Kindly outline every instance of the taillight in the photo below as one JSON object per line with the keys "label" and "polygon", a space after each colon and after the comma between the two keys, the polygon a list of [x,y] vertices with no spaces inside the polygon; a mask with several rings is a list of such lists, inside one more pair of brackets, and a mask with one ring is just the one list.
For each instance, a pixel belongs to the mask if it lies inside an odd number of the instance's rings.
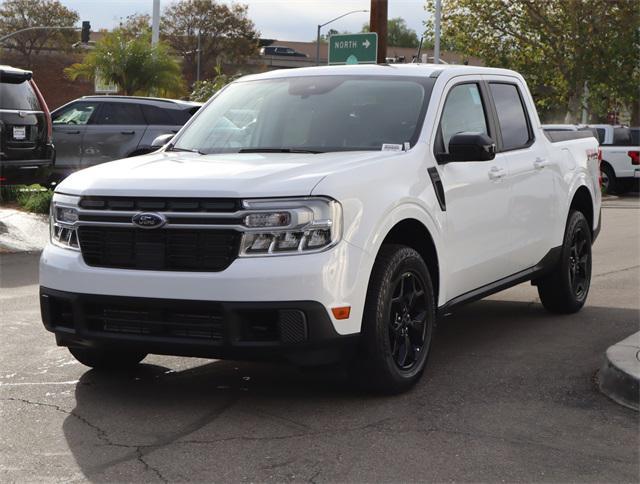
{"label": "taillight", "polygon": [[37,97],[45,116],[45,120],[47,133],[47,143],[52,143],[52,124],[51,115],[49,109],[45,100],[34,81],[30,80],[31,87],[32,87]]}
{"label": "taillight", "polygon": [[602,160],[602,149],[600,148],[598,148],[598,161],[601,162]]}
{"label": "taillight", "polygon": [[632,165],[640,165],[640,151],[636,151],[628,151],[628,155],[631,159]]}

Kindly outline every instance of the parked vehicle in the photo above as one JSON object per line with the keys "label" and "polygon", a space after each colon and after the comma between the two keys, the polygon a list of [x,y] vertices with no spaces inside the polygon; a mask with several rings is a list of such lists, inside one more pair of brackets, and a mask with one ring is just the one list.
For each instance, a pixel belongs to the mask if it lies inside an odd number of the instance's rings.
{"label": "parked vehicle", "polygon": [[160,135],[171,133],[175,134],[200,107],[201,103],[157,98],[114,96],[86,96],[69,103],[53,111],[53,134],[57,149],[56,171],[66,176],[70,173],[79,169],[117,159],[145,154],[154,151],[151,146],[154,139]]}
{"label": "parked vehicle", "polygon": [[436,318],[462,305],[527,280],[536,285],[543,304],[550,312],[572,313],[581,309],[588,295],[591,275],[591,246],[600,229],[598,143],[588,132],[544,133],[523,77],[513,71],[479,67],[410,64],[393,66],[333,66],[273,71],[236,80],[210,101],[160,152],[94,167],[72,175],[57,187],[53,200],[51,240],[39,263],[43,325],[82,363],[104,370],[135,365],[149,353],[236,359],[278,358],[304,365],[344,362],[358,383],[391,393],[407,390],[423,373],[432,342]]}
{"label": "parked vehicle", "polygon": [[307,58],[308,55],[297,51],[293,49],[288,47],[278,46],[267,46],[260,49],[260,55],[265,56],[283,56],[296,57]]}
{"label": "parked vehicle", "polygon": [[0,64],[0,184],[35,183],[47,174],[43,172],[55,162],[55,150],[52,142],[51,117],[46,103],[32,78],[32,72]]}
{"label": "parked vehicle", "polygon": [[640,127],[631,127],[596,124],[589,126],[597,130],[601,145],[602,157],[601,169],[603,191],[610,193],[623,193],[629,190],[640,181]]}

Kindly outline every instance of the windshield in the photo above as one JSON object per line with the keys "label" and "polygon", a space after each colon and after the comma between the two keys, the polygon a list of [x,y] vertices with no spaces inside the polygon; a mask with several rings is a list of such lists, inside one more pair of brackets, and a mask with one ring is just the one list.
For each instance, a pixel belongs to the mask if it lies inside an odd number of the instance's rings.
{"label": "windshield", "polygon": [[377,77],[349,76],[314,76],[239,82],[230,85],[202,110],[175,143],[174,149],[196,151],[206,154],[223,152],[264,151],[322,152],[352,150],[380,150],[383,144],[402,145],[408,141],[412,146],[417,141],[431,91],[435,79],[392,76]]}

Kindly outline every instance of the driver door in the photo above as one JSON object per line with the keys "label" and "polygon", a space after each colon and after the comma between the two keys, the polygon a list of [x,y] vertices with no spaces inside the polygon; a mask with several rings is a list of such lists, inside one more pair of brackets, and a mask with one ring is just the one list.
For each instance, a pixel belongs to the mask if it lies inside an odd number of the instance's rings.
{"label": "driver door", "polygon": [[[450,162],[438,166],[439,174],[444,188],[446,209],[445,250],[449,276],[447,283],[447,299],[451,299],[492,283],[511,274],[510,253],[510,237],[508,225],[510,189],[504,181],[507,174],[507,166],[502,156],[488,161]],[[483,83],[478,80],[456,82],[449,88],[441,114],[435,148],[435,152],[448,152],[448,142],[454,134],[462,132],[481,132],[495,140],[495,129],[488,115],[487,102],[488,97]]]}

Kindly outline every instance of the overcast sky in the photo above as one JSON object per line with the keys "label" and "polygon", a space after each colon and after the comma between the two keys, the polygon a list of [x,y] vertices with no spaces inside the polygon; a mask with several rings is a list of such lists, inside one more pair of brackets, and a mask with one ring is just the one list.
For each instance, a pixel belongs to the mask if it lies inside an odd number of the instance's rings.
{"label": "overcast sky", "polygon": [[[281,40],[310,41],[315,39],[317,25],[351,10],[369,9],[370,0],[245,0],[237,2],[249,5],[249,15],[264,38],[273,38]],[[60,0],[62,4],[78,12],[82,20],[90,20],[93,30],[104,28],[110,29],[116,25],[120,19],[134,13],[151,13],[153,0]],[[408,26],[420,34],[425,17],[424,0],[389,0],[389,18],[398,17],[404,18]],[[359,32],[363,23],[368,22],[369,13],[355,13],[326,26],[323,31],[332,28],[341,31],[345,30]],[[161,0],[161,9],[172,2],[172,0]],[[218,0],[224,3],[233,3],[226,0]]]}

